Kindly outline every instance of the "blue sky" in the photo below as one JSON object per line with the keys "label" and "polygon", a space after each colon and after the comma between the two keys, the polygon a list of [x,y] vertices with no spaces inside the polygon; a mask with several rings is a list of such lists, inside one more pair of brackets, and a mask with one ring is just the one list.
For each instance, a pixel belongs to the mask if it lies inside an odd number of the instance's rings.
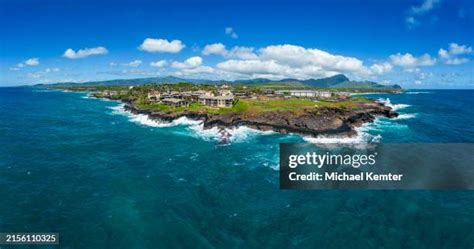
{"label": "blue sky", "polygon": [[0,58],[0,86],[73,81],[78,82],[122,78],[134,78],[172,75],[185,78],[226,79],[244,79],[262,77],[275,79],[286,78],[319,78],[341,73],[358,80],[372,80],[387,84],[399,84],[408,88],[474,88],[474,43],[474,2],[465,0],[361,1],[352,0],[320,1],[80,1],[18,0],[14,1],[0,0],[0,31],[1,35]]}

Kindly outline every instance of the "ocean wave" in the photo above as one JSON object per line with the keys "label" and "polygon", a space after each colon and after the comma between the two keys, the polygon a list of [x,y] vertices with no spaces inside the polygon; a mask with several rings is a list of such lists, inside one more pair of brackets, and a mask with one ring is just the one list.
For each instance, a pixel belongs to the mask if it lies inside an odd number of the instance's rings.
{"label": "ocean wave", "polygon": [[388,92],[367,92],[365,93],[350,93],[351,96],[367,95],[372,95],[387,94],[392,94]]}
{"label": "ocean wave", "polygon": [[408,125],[396,121],[399,120],[414,118],[417,114],[401,114],[396,118],[377,117],[372,123],[364,123],[361,127],[355,128],[356,135],[350,136],[340,136],[322,135],[315,137],[308,136],[304,136],[303,139],[307,142],[311,143],[332,144],[369,144],[380,143],[383,138],[380,133],[385,132],[391,130],[401,130],[408,129]]}
{"label": "ocean wave", "polygon": [[395,120],[399,120],[410,119],[416,117],[416,114],[399,114],[399,116],[393,119]]}
{"label": "ocean wave", "polygon": [[368,132],[373,124],[365,124],[360,127],[356,128],[356,135],[350,136],[340,136],[320,135],[316,137],[304,136],[303,139],[307,142],[313,143],[332,144],[361,144],[378,143],[382,140],[382,136],[379,134],[371,134]]}
{"label": "ocean wave", "polygon": [[262,131],[243,126],[228,128],[222,128],[214,127],[205,129],[203,124],[201,123],[196,125],[192,125],[188,127],[191,132],[192,130],[192,135],[203,139],[207,141],[221,141],[225,140],[231,143],[242,142],[246,141],[256,136],[261,135],[268,135],[276,133],[272,131]]}
{"label": "ocean wave", "polygon": [[200,138],[207,141],[217,141],[219,142],[225,140],[229,142],[242,142],[258,135],[266,135],[273,134],[273,131],[261,131],[244,126],[229,128],[222,128],[214,127],[205,129],[204,126],[203,121],[190,119],[185,117],[181,117],[170,122],[165,122],[151,119],[145,114],[134,114],[129,112],[124,109],[124,103],[117,106],[109,107],[112,111],[112,114],[127,116],[131,122],[146,126],[159,128],[179,126],[187,126],[187,133],[194,137]]}
{"label": "ocean wave", "polygon": [[378,132],[382,131],[397,130],[402,129],[406,129],[409,127],[405,124],[398,122],[397,123],[395,118],[378,117],[373,123],[371,123],[365,127],[365,131],[372,131],[372,132],[376,131]]}
{"label": "ocean wave", "polygon": [[111,107],[107,107],[112,110],[112,114],[121,115],[128,117],[128,119],[132,122],[145,126],[156,127],[169,127],[177,125],[181,122],[184,122],[181,120],[174,120],[178,122],[176,124],[154,120],[149,118],[148,115],[144,114],[134,114],[125,110],[124,108],[125,104],[119,104],[121,105]]}
{"label": "ocean wave", "polygon": [[431,92],[426,92],[421,91],[417,92],[405,92],[405,94],[431,94]]}
{"label": "ocean wave", "polygon": [[378,101],[379,101],[384,104],[384,105],[390,107],[394,111],[398,110],[409,107],[412,105],[404,104],[395,104],[391,103],[390,99],[389,98],[383,99],[384,98],[379,98]]}
{"label": "ocean wave", "polygon": [[90,94],[87,94],[83,96],[80,98],[87,99],[99,99]]}

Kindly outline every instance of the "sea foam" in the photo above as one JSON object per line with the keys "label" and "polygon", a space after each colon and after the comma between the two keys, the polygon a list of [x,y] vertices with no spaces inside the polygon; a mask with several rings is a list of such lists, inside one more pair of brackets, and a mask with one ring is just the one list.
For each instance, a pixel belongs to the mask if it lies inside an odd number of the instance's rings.
{"label": "sea foam", "polygon": [[405,92],[405,94],[431,94],[431,92],[426,92],[421,91],[417,92]]}
{"label": "sea foam", "polygon": [[379,134],[372,135],[368,132],[374,124],[365,124],[360,127],[356,128],[355,127],[356,135],[350,136],[328,135],[320,135],[316,137],[306,136],[303,137],[304,140],[311,143],[335,144],[356,144],[379,143],[383,137]]}
{"label": "sea foam", "polygon": [[393,119],[398,120],[410,119],[416,117],[416,114],[401,114],[397,117]]}
{"label": "sea foam", "polygon": [[189,135],[209,141],[223,141],[223,139],[229,142],[242,142],[258,135],[264,135],[273,134],[273,131],[261,131],[244,126],[229,128],[220,128],[216,127],[208,128],[204,128],[203,121],[190,119],[186,117],[181,117],[170,122],[165,122],[151,119],[145,114],[134,114],[125,110],[124,107],[124,103],[117,106],[109,107],[112,111],[113,114],[126,116],[132,122],[145,126],[161,128],[179,126],[186,126]]}
{"label": "sea foam", "polygon": [[404,104],[395,104],[391,103],[391,102],[389,98],[384,99],[382,98],[377,99],[386,106],[390,107],[394,111],[405,108],[409,107],[412,105]]}
{"label": "sea foam", "polygon": [[202,123],[195,125],[190,125],[189,130],[193,132],[193,136],[201,138],[208,141],[223,141],[224,138],[229,142],[243,142],[256,136],[261,135],[267,135],[276,133],[271,131],[262,131],[243,126],[228,128],[222,128],[214,127],[205,129],[203,124]]}

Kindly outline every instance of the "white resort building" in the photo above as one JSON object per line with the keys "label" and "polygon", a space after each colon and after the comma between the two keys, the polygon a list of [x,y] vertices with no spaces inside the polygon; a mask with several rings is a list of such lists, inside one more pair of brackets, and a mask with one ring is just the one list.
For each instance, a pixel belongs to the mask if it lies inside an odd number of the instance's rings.
{"label": "white resort building", "polygon": [[275,93],[282,95],[289,95],[295,97],[317,98],[315,97],[323,98],[330,98],[332,95],[332,93],[328,91],[323,91],[305,90],[281,90],[283,91],[278,91]]}
{"label": "white resort building", "polygon": [[177,107],[181,106],[186,105],[186,101],[182,99],[174,98],[166,98],[162,100],[163,103],[169,106],[176,107]]}
{"label": "white resort building", "polygon": [[200,103],[207,106],[220,107],[230,107],[233,105],[234,97],[233,95],[221,96],[214,96],[206,95],[202,95],[198,97],[199,103]]}

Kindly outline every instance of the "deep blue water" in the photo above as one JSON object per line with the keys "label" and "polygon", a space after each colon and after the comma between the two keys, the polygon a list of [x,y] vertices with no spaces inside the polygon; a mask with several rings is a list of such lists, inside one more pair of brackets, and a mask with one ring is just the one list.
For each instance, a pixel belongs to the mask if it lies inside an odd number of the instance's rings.
{"label": "deep blue water", "polygon": [[[212,131],[202,131],[198,125],[182,120],[170,126],[149,121],[140,116],[131,116],[121,111],[117,102],[87,98],[85,93],[71,93],[30,88],[0,88],[0,232],[60,232],[60,248],[343,248],[472,248],[474,244],[474,191],[290,191],[278,190],[278,143],[283,142],[304,142],[304,138],[294,135],[262,134],[243,128],[235,130],[233,143],[226,146],[219,146]],[[348,139],[335,139],[340,142],[379,141],[385,143],[407,142],[454,143],[474,142],[474,91],[446,91],[425,90],[406,94],[389,94],[367,95],[376,98],[389,99],[402,115],[398,120],[382,119],[360,129],[360,136]],[[334,139],[319,138],[315,141],[334,141]]]}

